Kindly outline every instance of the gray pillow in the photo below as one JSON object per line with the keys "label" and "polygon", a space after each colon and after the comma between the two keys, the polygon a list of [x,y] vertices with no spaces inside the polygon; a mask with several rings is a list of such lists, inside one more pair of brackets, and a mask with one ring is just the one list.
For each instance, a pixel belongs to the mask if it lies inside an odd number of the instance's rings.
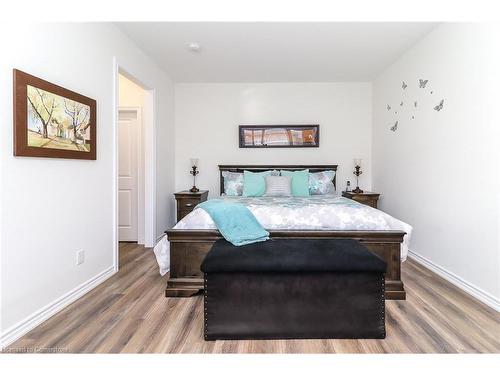
{"label": "gray pillow", "polygon": [[224,189],[225,195],[230,196],[241,196],[243,191],[243,183],[244,185],[243,173],[238,173],[234,172],[224,171],[222,175],[224,179]]}
{"label": "gray pillow", "polygon": [[292,176],[275,176],[269,175],[265,177],[266,189],[265,196],[291,196],[291,186]]}
{"label": "gray pillow", "polygon": [[327,171],[313,173],[309,173],[309,191],[311,195],[318,195],[331,194],[335,193],[335,187],[332,182],[335,175],[335,171],[331,170]]}

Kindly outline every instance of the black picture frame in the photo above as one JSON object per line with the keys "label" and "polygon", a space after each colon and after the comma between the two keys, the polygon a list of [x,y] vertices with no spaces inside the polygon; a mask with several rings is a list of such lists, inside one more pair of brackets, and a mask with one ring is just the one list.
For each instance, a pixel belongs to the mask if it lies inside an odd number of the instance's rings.
{"label": "black picture frame", "polygon": [[[319,124],[312,124],[310,125],[239,125],[239,148],[315,148],[319,147]],[[275,140],[268,141],[274,136]]]}

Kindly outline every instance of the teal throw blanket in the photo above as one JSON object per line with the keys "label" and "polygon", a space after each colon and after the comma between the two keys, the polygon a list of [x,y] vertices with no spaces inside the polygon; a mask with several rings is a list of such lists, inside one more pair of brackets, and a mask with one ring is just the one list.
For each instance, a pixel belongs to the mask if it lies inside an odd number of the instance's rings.
{"label": "teal throw blanket", "polygon": [[211,217],[219,231],[226,240],[236,246],[240,246],[256,242],[265,241],[269,239],[269,233],[265,230],[246,206],[242,204],[229,202],[219,199],[211,199],[196,206],[206,211]]}

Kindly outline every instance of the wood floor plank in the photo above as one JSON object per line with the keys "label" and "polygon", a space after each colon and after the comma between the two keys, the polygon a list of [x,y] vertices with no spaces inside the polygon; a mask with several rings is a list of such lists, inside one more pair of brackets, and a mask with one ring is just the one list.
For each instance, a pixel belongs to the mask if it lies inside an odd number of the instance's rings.
{"label": "wood floor plank", "polygon": [[27,352],[38,347],[57,348],[63,352],[86,353],[318,353],[500,353],[500,314],[467,294],[414,261],[408,260],[402,265],[402,276],[407,292],[407,301],[386,301],[386,325],[387,337],[383,340],[224,340],[206,342],[203,338],[203,296],[199,295],[189,298],[164,298],[164,290],[167,277],[161,277],[152,250],[132,243],[120,243],[120,271],[105,282],[12,344],[8,349]]}

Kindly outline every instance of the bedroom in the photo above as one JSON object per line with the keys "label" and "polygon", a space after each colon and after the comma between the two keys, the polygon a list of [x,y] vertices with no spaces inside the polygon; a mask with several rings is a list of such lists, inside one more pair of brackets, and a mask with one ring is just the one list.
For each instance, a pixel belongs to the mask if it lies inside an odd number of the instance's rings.
{"label": "bedroom", "polygon": [[[431,22],[412,22],[397,16],[390,22],[172,22],[25,23],[12,34],[12,24],[2,24],[1,100],[7,110],[1,112],[1,272],[1,339],[4,353],[29,352],[42,348],[52,352],[83,353],[499,353],[500,347],[499,157],[496,106],[499,95],[498,51],[499,27],[494,23],[445,22],[446,16]],[[256,334],[238,331],[246,314],[231,314],[222,325],[205,324],[205,306],[212,293],[201,268],[209,250],[218,250],[225,225],[244,231],[252,226],[270,233],[271,239],[233,249],[257,248],[238,272],[259,274],[274,264],[279,282],[291,285],[306,274],[331,273],[328,283],[301,283],[300,294],[309,308],[295,312],[317,317],[297,328],[286,319],[271,320],[273,331]],[[143,117],[143,156],[142,237],[118,242],[121,208],[119,199],[120,143],[117,128],[119,107],[131,107],[122,101],[120,74],[144,88]],[[327,298],[314,285],[327,289],[343,282],[337,254],[325,256],[324,248],[344,245],[385,263],[383,284],[377,284],[376,296],[384,295],[384,314],[377,304],[370,304],[375,320],[362,324],[384,326],[383,337],[369,338],[367,332],[345,333],[341,320],[357,316],[359,305],[334,302],[323,307]],[[223,294],[242,311],[253,311],[255,300],[271,298],[288,307],[292,302],[270,294],[276,284],[255,290],[236,276],[223,285],[248,285],[237,295]],[[43,154],[25,154],[38,147],[21,147],[21,122],[28,136],[69,142],[80,151],[43,149]],[[64,98],[49,119],[35,112],[44,110],[44,91],[29,92],[31,86],[53,93],[52,84],[67,90],[54,92]],[[218,198],[236,211],[242,202],[248,210],[221,219],[214,203]],[[238,340],[205,340],[204,333],[222,327],[221,335],[233,334]],[[346,301],[367,298],[368,288],[351,289],[349,278]],[[294,245],[310,246],[312,256],[297,263]],[[279,259],[260,258],[278,244]],[[77,102],[84,104],[81,117],[70,115]],[[223,274],[240,261],[218,263]],[[348,271],[364,273],[352,259]],[[46,52],[45,41],[54,40],[57,47]],[[335,322],[333,311],[343,311],[345,315]],[[282,196],[266,197],[272,188]],[[316,331],[323,318],[330,322]],[[200,192],[188,192],[195,185]],[[364,193],[352,193],[358,186]]]}

